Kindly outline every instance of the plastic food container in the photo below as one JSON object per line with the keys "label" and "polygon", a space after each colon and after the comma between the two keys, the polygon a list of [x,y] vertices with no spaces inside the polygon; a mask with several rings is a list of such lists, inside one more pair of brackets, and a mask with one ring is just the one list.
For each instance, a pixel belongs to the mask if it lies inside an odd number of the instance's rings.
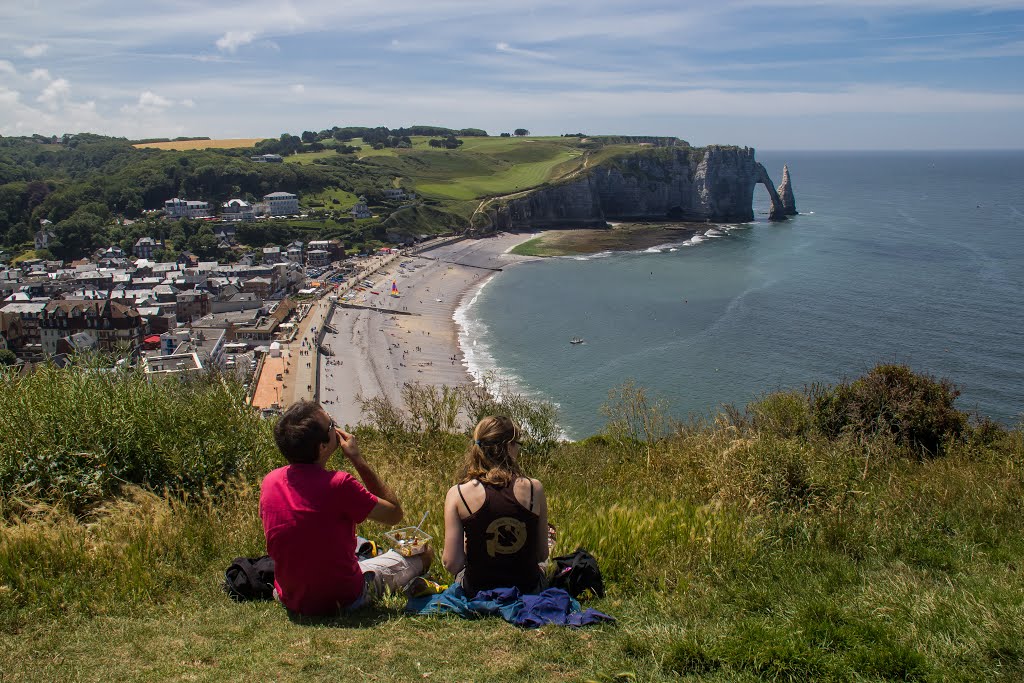
{"label": "plastic food container", "polygon": [[433,538],[417,527],[406,527],[385,533],[385,536],[396,550],[405,557],[409,557],[424,553]]}

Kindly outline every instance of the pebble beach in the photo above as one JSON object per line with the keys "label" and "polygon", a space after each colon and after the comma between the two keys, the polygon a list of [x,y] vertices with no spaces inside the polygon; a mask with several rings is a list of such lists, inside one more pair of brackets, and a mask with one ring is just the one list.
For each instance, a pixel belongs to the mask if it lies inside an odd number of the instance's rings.
{"label": "pebble beach", "polygon": [[[537,236],[531,233],[503,234],[490,238],[464,240],[394,261],[369,278],[374,284],[355,298],[336,307],[328,320],[323,344],[332,353],[321,356],[319,372],[319,399],[331,416],[341,425],[356,426],[364,417],[357,397],[369,398],[385,395],[401,406],[401,389],[405,383],[458,386],[472,382],[459,342],[454,315],[466,296],[502,269],[533,259],[508,253],[515,245]],[[392,281],[398,287],[398,296],[391,296]]]}

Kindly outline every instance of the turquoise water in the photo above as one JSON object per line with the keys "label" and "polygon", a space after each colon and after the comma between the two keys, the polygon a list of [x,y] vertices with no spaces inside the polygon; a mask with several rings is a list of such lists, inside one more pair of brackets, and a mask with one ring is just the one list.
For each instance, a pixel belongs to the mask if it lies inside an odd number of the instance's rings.
{"label": "turquoise water", "polygon": [[[917,370],[952,379],[963,389],[959,405],[1013,425],[1024,415],[1024,152],[988,153],[758,153],[776,183],[788,162],[801,215],[785,223],[767,222],[768,195],[759,187],[755,195],[755,222],[730,228],[700,241],[637,252],[540,260],[508,269],[489,281],[464,312],[469,325],[463,338],[472,372],[496,371],[523,392],[557,402],[564,430],[574,438],[594,433],[604,425],[599,410],[610,389],[630,378],[667,398],[676,416],[707,415],[724,403],[743,405],[763,392],[855,377],[879,362],[905,362]],[[585,338],[585,344],[569,345],[572,336]]]}

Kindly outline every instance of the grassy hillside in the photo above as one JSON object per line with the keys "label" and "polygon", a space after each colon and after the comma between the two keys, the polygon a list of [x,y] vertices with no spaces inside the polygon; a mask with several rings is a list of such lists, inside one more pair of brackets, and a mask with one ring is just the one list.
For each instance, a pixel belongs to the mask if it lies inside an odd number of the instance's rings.
{"label": "grassy hillside", "polygon": [[[937,681],[1020,680],[1024,673],[1024,602],[1021,598],[1024,433],[968,419],[954,408],[950,388],[887,369],[834,389],[769,395],[740,411],[730,409],[708,424],[673,425],[664,420],[658,399],[629,384],[609,395],[607,432],[570,445],[549,441],[550,414],[517,400],[494,406],[477,392],[463,397],[470,409],[532,415],[533,434],[522,456],[527,471],[545,481],[561,553],[583,544],[599,558],[609,596],[590,604],[619,618],[617,625],[574,631],[551,627],[528,633],[496,620],[413,618],[401,614],[402,600],[393,597],[350,617],[308,625],[294,624],[275,604],[232,604],[217,584],[231,558],[265,551],[256,507],[260,474],[278,463],[267,426],[246,412],[239,391],[215,378],[152,385],[139,375],[49,370],[28,377],[0,375],[0,471],[4,520],[0,540],[0,666],[10,680],[352,680],[601,681],[906,680]],[[373,405],[374,423],[357,431],[368,459],[397,490],[411,519],[430,509],[426,531],[442,539],[441,505],[467,438],[434,430],[423,389],[408,392],[409,409],[402,420],[388,419],[387,406]],[[383,528],[366,523],[361,532],[381,541]]]}
{"label": "grassy hillside", "polygon": [[[510,138],[490,137],[464,138],[462,146],[455,150],[429,147],[429,137],[412,137],[413,145],[411,149],[389,148],[374,150],[359,139],[350,144],[363,147],[354,155],[396,175],[409,180],[419,193],[431,199],[469,201],[531,188],[579,169],[586,152],[580,147],[577,139],[556,137]],[[298,154],[288,158],[289,163],[319,163],[338,155],[332,148],[324,151]]]}

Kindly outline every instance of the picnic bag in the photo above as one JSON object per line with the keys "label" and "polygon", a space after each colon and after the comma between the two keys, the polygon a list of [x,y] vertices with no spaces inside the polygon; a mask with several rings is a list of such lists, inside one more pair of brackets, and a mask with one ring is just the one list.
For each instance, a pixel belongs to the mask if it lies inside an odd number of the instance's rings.
{"label": "picnic bag", "polygon": [[561,588],[577,599],[582,595],[595,595],[603,598],[605,594],[602,577],[596,559],[583,548],[578,548],[574,553],[563,556],[554,557],[555,565],[555,572],[550,582],[550,587]]}
{"label": "picnic bag", "polygon": [[273,600],[274,582],[274,562],[270,556],[264,556],[259,558],[247,558],[241,557],[235,558],[225,572],[223,588],[232,599],[238,601],[263,600]]}

